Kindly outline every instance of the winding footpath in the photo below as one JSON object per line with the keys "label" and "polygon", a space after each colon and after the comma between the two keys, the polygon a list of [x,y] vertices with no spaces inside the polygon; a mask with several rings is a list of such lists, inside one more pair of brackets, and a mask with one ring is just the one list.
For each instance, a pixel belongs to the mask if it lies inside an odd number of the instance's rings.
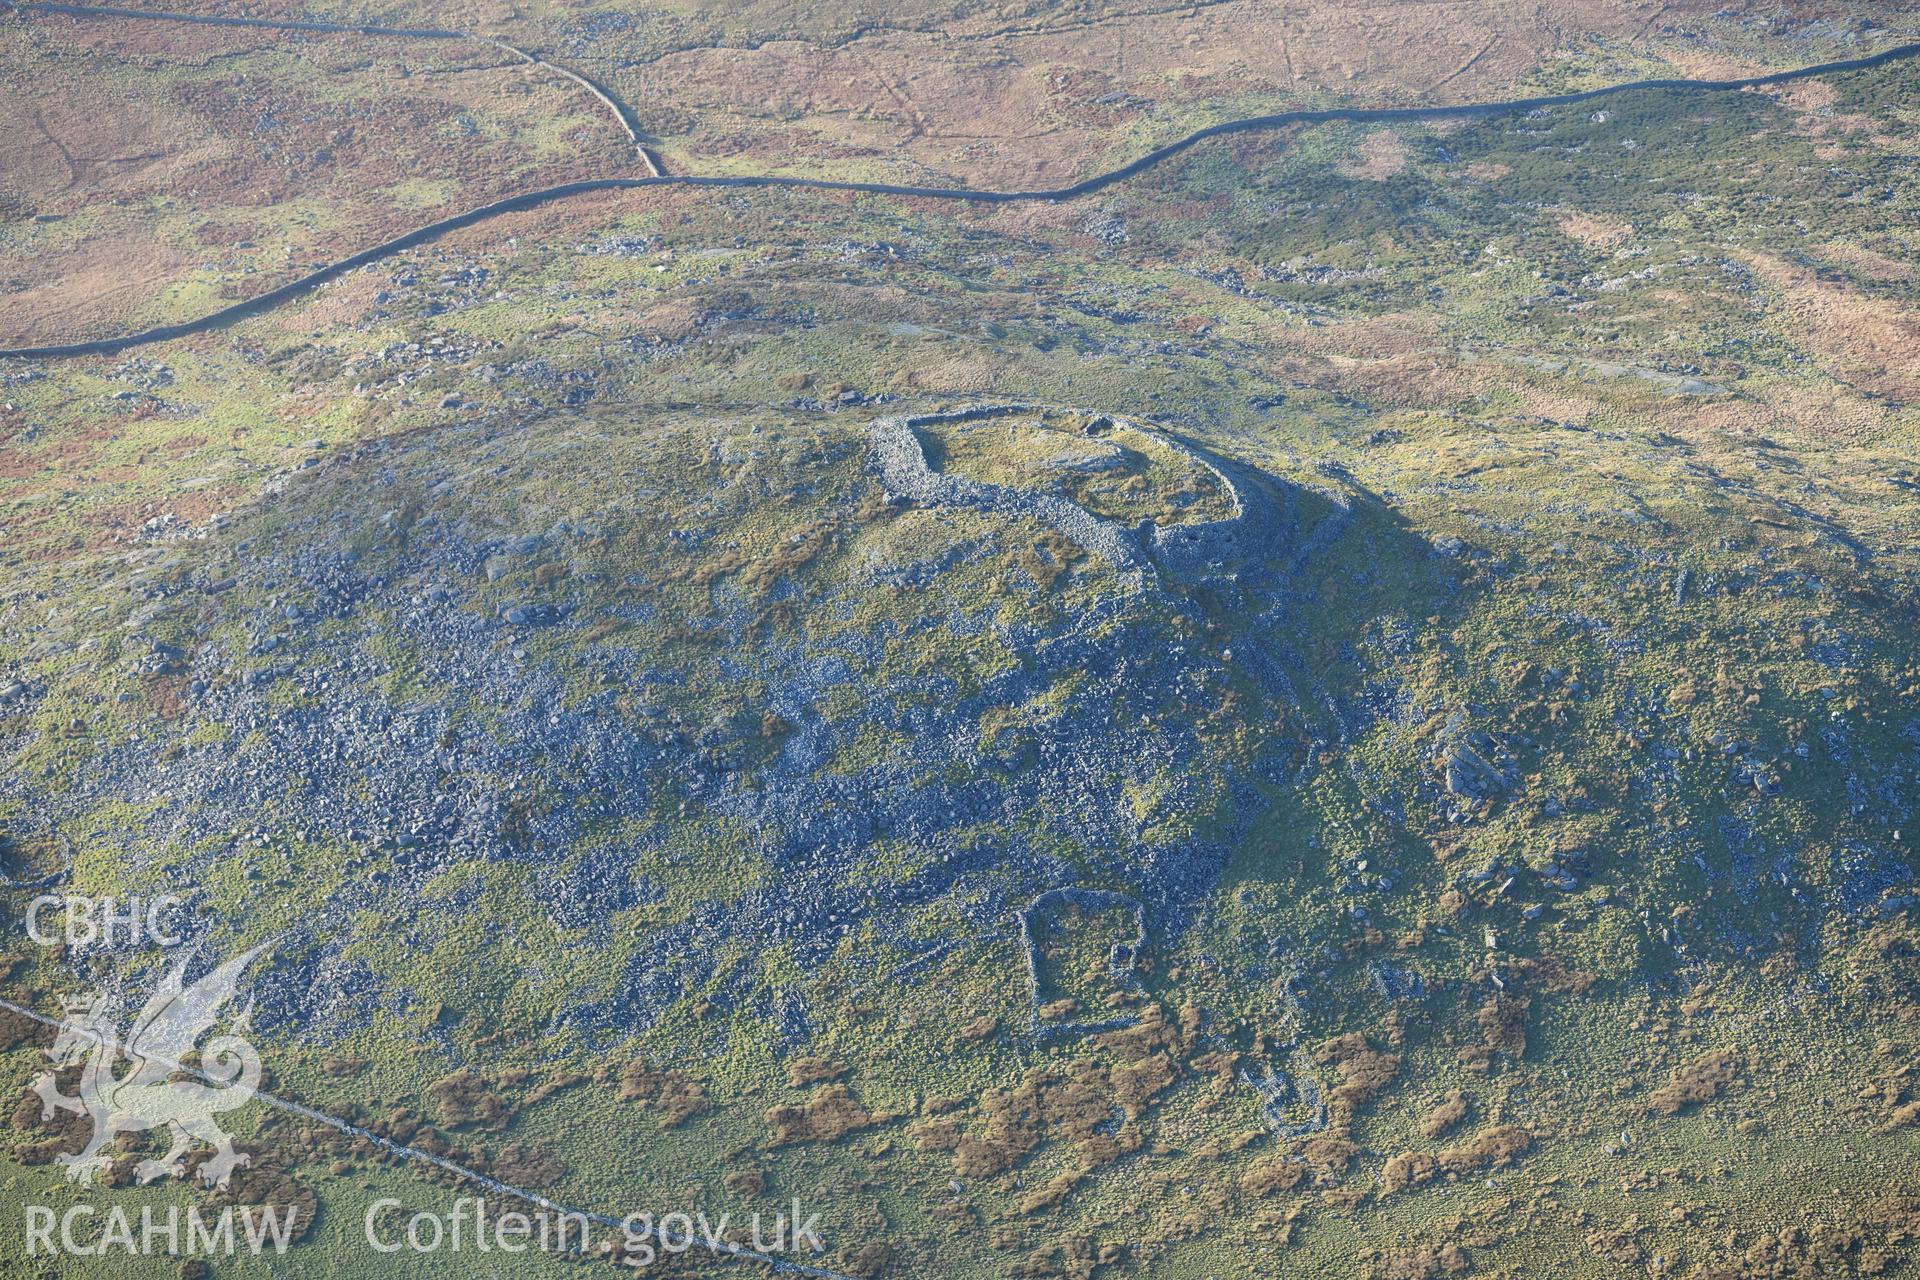
{"label": "winding footpath", "polygon": [[20,3],[13,8],[47,12],[421,38],[476,40],[505,48],[588,86],[617,112],[651,171],[649,176],[582,180],[524,192],[429,223],[315,270],[258,295],[193,319],[106,339],[0,350],[0,358],[36,359],[115,354],[125,349],[205,332],[272,309],[344,273],[505,213],[523,211],[585,193],[665,187],[748,189],[787,188],[980,203],[1059,202],[1085,196],[1134,177],[1212,138],[1300,125],[1333,122],[1381,123],[1495,116],[1573,105],[1637,91],[1731,92],[1868,69],[1920,56],[1920,43],[1900,45],[1866,56],[1745,78],[1718,80],[1676,78],[1631,81],[1583,91],[1482,103],[1409,107],[1341,107],[1294,110],[1221,122],[1200,129],[1120,166],[1064,187],[1006,191],[839,180],[776,175],[706,176],[661,173],[644,147],[629,113],[611,95],[584,77],[487,38],[450,31],[222,17],[51,3]]}

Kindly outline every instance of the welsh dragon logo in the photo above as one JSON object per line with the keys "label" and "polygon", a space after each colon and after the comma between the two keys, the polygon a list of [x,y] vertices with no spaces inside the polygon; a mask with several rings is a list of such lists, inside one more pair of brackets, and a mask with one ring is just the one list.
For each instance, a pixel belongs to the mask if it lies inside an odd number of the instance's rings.
{"label": "welsh dragon logo", "polygon": [[[210,1145],[215,1153],[200,1166],[198,1175],[208,1187],[224,1186],[235,1170],[249,1162],[214,1118],[253,1099],[262,1077],[259,1056],[249,1041],[231,1032],[198,1044],[233,995],[240,974],[263,949],[265,944],[222,964],[188,987],[183,981],[190,957],[167,972],[123,1040],[118,1036],[106,997],[98,993],[65,1000],[66,1018],[48,1054],[54,1065],[32,1087],[42,1100],[42,1119],[51,1118],[57,1108],[92,1118],[93,1137],[81,1152],[58,1156],[70,1179],[86,1185],[111,1162],[107,1150],[121,1133],[169,1129],[171,1146],[161,1158],[142,1160],[133,1171],[141,1183],[185,1174],[185,1158],[194,1140]],[[55,1077],[60,1068],[81,1065],[78,1097],[63,1093]],[[198,1051],[198,1066],[188,1066],[185,1059]],[[248,1019],[244,1011],[234,1024],[243,1030]]]}

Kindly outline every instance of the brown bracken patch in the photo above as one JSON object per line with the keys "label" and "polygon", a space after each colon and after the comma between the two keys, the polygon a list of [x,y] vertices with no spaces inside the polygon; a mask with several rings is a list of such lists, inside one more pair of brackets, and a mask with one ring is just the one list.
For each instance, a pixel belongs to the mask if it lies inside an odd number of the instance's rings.
{"label": "brown bracken patch", "polygon": [[1432,1139],[1439,1138],[1467,1117],[1471,1106],[1465,1094],[1456,1089],[1428,1112],[1421,1120],[1420,1129],[1423,1136]]}
{"label": "brown bracken patch", "polygon": [[677,1070],[655,1071],[642,1059],[635,1059],[624,1068],[620,1077],[620,1091],[622,1097],[658,1111],[663,1127],[675,1127],[709,1108],[710,1104],[703,1084],[685,1072]]}
{"label": "brown bracken patch", "polygon": [[797,1106],[783,1105],[768,1108],[764,1117],[772,1133],[770,1145],[777,1146],[808,1142],[834,1142],[854,1132],[871,1127],[879,1121],[844,1084],[825,1084],[816,1089],[805,1104]]}
{"label": "brown bracken patch", "polygon": [[1737,1056],[1733,1051],[1723,1049],[1709,1052],[1677,1071],[1669,1083],[1660,1087],[1649,1098],[1646,1105],[1647,1112],[1667,1115],[1676,1114],[1690,1106],[1711,1100],[1727,1088],[1737,1085]]}
{"label": "brown bracken patch", "polygon": [[1349,1112],[1365,1106],[1389,1084],[1400,1064],[1399,1056],[1374,1050],[1360,1033],[1348,1033],[1324,1042],[1314,1052],[1314,1060],[1321,1065],[1334,1067],[1342,1073],[1342,1082],[1331,1091],[1330,1098],[1335,1105]]}

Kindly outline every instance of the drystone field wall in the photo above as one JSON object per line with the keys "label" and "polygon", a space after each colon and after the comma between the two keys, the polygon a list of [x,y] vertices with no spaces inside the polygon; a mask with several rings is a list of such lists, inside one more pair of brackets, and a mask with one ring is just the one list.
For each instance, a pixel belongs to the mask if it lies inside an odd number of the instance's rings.
{"label": "drystone field wall", "polygon": [[[191,319],[103,339],[0,349],[0,359],[45,359],[104,354],[208,331],[273,308],[351,270],[492,217],[591,192],[643,189],[652,186],[812,189],[994,204],[1035,201],[1058,202],[1085,196],[1134,177],[1212,137],[1334,121],[1377,123],[1506,115],[1578,104],[1635,90],[1737,92],[1870,68],[1920,56],[1920,44],[1905,44],[1857,58],[1730,80],[1646,79],[1561,94],[1480,103],[1318,108],[1216,122],[1123,165],[1060,188],[1004,191],[841,180],[781,174],[696,175],[663,173],[655,156],[643,144],[631,113],[603,86],[574,71],[515,48],[511,51],[580,83],[615,113],[649,172],[643,177],[586,179],[519,193],[417,228],[256,295]],[[316,31],[341,31],[426,39],[467,39],[462,32],[194,14],[45,2],[0,2],[0,10],[43,11],[70,15]]]}

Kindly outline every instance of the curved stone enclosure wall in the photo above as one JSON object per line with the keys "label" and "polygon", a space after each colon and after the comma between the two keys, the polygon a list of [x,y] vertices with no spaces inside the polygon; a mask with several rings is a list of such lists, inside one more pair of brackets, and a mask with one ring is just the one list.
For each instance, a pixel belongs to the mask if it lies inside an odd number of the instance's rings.
{"label": "curved stone enclosure wall", "polygon": [[1219,570],[1228,562],[1257,554],[1260,548],[1250,545],[1259,530],[1271,535],[1277,526],[1272,521],[1250,517],[1249,502],[1257,502],[1257,488],[1236,483],[1225,468],[1210,456],[1164,433],[1128,423],[1132,428],[1151,434],[1211,474],[1231,499],[1232,514],[1221,519],[1193,524],[1163,526],[1144,520],[1139,528],[1143,543],[1151,547],[1155,559],[1163,568],[1187,575]]}
{"label": "curved stone enclosure wall", "polygon": [[1279,522],[1260,517],[1278,513],[1253,510],[1268,506],[1260,485],[1238,483],[1230,473],[1238,468],[1160,430],[1116,418],[1112,423],[1151,436],[1212,475],[1231,501],[1232,514],[1217,520],[1189,525],[1162,526],[1146,519],[1133,529],[1095,515],[1068,498],[949,475],[932,468],[917,429],[1043,411],[1034,405],[1002,404],[974,406],[950,412],[880,418],[869,426],[870,454],[888,497],[933,506],[959,506],[1040,520],[1120,570],[1136,571],[1156,567],[1188,577],[1219,571],[1230,563],[1274,549],[1258,543],[1279,533]]}
{"label": "curved stone enclosure wall", "polygon": [[889,498],[904,498],[929,506],[960,506],[1035,519],[1053,527],[1089,553],[1102,557],[1119,570],[1135,570],[1145,567],[1139,542],[1119,525],[1096,516],[1066,498],[948,475],[932,469],[916,427],[978,420],[1031,411],[1026,405],[979,406],[951,413],[878,419],[869,427],[872,455]]}

